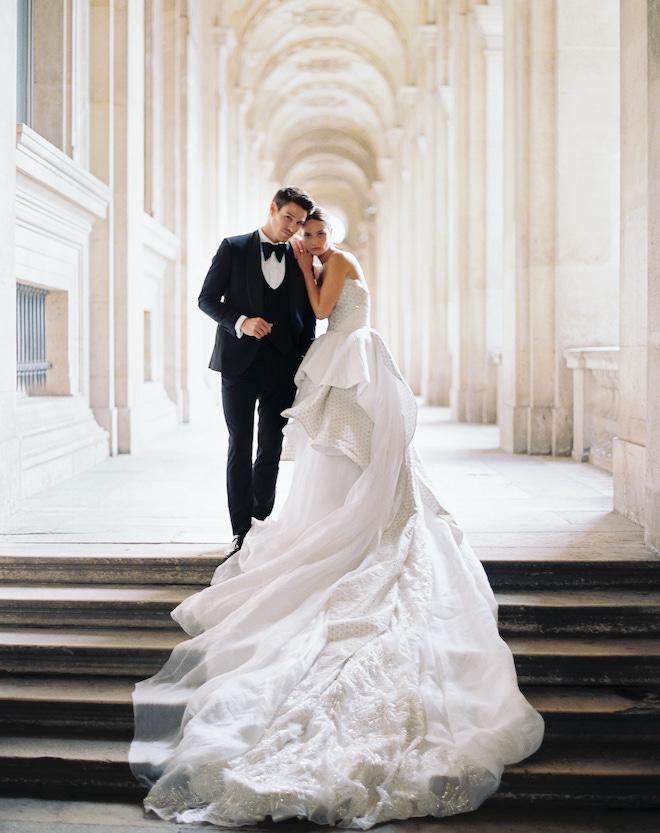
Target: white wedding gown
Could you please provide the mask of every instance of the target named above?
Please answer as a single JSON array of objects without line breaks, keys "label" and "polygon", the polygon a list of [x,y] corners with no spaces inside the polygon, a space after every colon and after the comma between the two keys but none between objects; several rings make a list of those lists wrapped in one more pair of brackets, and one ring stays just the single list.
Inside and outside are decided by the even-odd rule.
[{"label": "white wedding gown", "polygon": [[292,487],[278,519],[255,523],[239,553],[217,568],[211,586],[185,600],[171,615],[193,638],[179,645],[158,675],[137,685],[134,697],[136,730],[130,758],[134,774],[151,788],[144,805],[164,818],[229,827],[300,816],[321,824],[366,829],[382,821],[430,815],[443,816],[473,810],[497,789],[504,765],[526,758],[540,746],[544,723],[519,692],[512,655],[497,633],[497,606],[483,568],[459,530],[434,497],[411,444],[417,404],[380,336],[369,327],[369,295],[362,283],[347,279],[325,333],[314,342],[295,377],[299,388],[285,432],[296,451]]}]

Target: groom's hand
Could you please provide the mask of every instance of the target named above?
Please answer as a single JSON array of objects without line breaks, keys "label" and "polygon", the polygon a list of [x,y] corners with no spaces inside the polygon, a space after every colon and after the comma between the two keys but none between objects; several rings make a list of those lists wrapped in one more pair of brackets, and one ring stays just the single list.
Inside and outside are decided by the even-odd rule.
[{"label": "groom's hand", "polygon": [[246,318],[241,325],[241,330],[244,334],[258,339],[262,338],[271,332],[272,328],[272,324],[259,317],[253,318]]}]

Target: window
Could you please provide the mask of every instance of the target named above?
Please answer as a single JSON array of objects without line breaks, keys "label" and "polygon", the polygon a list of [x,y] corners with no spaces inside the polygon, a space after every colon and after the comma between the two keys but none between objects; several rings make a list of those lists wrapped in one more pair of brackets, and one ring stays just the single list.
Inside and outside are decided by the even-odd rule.
[{"label": "window", "polygon": [[33,388],[43,386],[46,382],[46,374],[51,365],[46,359],[46,298],[48,290],[28,285],[17,283],[16,325],[17,345],[17,389],[30,393]]}]

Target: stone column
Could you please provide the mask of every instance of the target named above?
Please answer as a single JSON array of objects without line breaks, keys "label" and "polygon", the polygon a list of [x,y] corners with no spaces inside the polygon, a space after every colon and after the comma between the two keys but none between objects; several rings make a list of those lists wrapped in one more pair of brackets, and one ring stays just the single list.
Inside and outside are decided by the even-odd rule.
[{"label": "stone column", "polygon": [[[96,222],[93,228],[90,243],[90,402],[96,421],[108,432],[110,454],[116,454],[118,449],[117,430],[117,411],[115,402],[114,259],[114,208],[111,202],[106,218]],[[90,0],[90,171],[99,179],[108,185],[112,193],[114,182],[114,0]]]},{"label": "stone column", "polygon": [[648,429],[647,433],[645,538],[648,545],[660,553],[660,114],[659,110],[660,94],[660,0],[648,0],[648,56],[649,60],[648,89],[649,136],[648,157],[648,174],[649,178],[648,227],[649,244],[648,251],[648,350],[646,418]]},{"label": "stone column", "polygon": [[406,175],[402,169],[401,152],[403,130],[399,127],[391,127],[388,135],[391,158],[388,158],[388,190],[389,216],[383,217],[383,210],[379,209],[379,217],[385,224],[387,231],[385,235],[381,236],[387,247],[385,255],[385,271],[388,289],[387,312],[384,316],[388,343],[396,359],[400,364],[403,354],[403,328],[401,323],[400,300],[400,281],[401,271],[406,265],[402,250],[404,245],[405,235],[399,217],[404,217],[404,180]]},{"label": "stone column", "polygon": [[552,453],[568,453],[571,449],[573,406],[571,374],[563,357],[567,349],[616,346],[618,342],[619,246],[618,235],[612,231],[619,227],[619,152],[620,148],[619,73],[619,0],[591,0],[577,4],[572,0],[556,0],[557,149],[556,198],[555,340],[555,410]]},{"label": "stone column", "polygon": [[450,246],[448,254],[448,316],[449,320],[448,347],[450,363],[450,407],[452,420],[461,422],[466,421],[467,378],[466,356],[462,348],[463,316],[467,316],[467,283],[469,242],[468,237],[469,221],[467,203],[468,169],[467,151],[469,140],[469,131],[466,95],[469,90],[467,36],[466,2],[453,3],[450,9],[448,89],[444,99],[451,101],[448,110],[450,119],[448,161],[450,171],[448,197]]},{"label": "stone column", "polygon": [[621,0],[621,263],[620,276],[619,435],[613,441],[614,508],[622,514],[643,525],[645,521],[646,488],[647,392],[647,317],[649,266],[649,105],[650,101],[647,8],[646,0]]},{"label": "stone column", "polygon": [[446,119],[441,98],[441,74],[443,42],[446,35],[439,24],[427,24],[419,28],[422,97],[420,102],[422,135],[420,140],[423,152],[423,168],[420,186],[421,209],[419,218],[420,280],[420,304],[416,329],[419,341],[421,383],[420,392],[425,402],[432,405],[447,405],[449,392],[449,366],[447,344],[447,206],[446,198],[447,148]]},{"label": "stone column", "polygon": [[215,187],[205,189],[209,209],[206,213],[205,228],[209,259],[214,254],[227,227],[232,210],[231,202],[228,198],[227,185],[230,167],[229,157],[230,151],[229,129],[230,123],[228,61],[237,43],[233,29],[217,26],[213,29],[214,73],[216,87],[212,95],[213,115],[207,131],[209,145],[208,156],[212,161]]},{"label": "stone column", "polygon": [[182,290],[182,277],[187,251],[185,238],[186,218],[185,214],[186,192],[184,140],[186,123],[186,97],[185,46],[186,32],[182,30],[187,22],[182,19],[178,0],[158,0],[162,5],[160,27],[161,54],[152,57],[163,62],[159,70],[162,98],[156,105],[160,109],[163,134],[161,148],[163,167],[157,171],[162,183],[159,189],[162,196],[160,211],[163,224],[178,238],[179,250],[174,262],[169,264],[164,279],[164,385],[169,398],[177,407],[179,421],[188,421],[189,409],[183,360],[183,330],[186,320],[186,305]]},{"label": "stone column", "polygon": [[477,5],[474,9],[476,21],[484,39],[485,84],[485,356],[484,354],[482,417],[485,423],[497,422],[497,398],[498,394],[497,365],[502,348],[503,307],[502,294],[503,248],[503,9],[501,0],[491,0],[488,4]]},{"label": "stone column", "polygon": [[372,294],[371,318],[373,326],[380,331],[393,351],[391,310],[393,305],[391,297],[392,289],[392,227],[391,216],[393,208],[391,199],[392,195],[390,184],[393,165],[392,158],[379,158],[378,167],[379,179],[372,184],[371,195],[373,200],[376,243],[375,267],[373,274],[374,285],[370,287]]},{"label": "stone column", "polygon": [[[234,88],[233,92],[232,125],[231,132],[232,140],[230,156],[232,179],[228,182],[227,195],[236,195],[235,208],[226,232],[223,237],[231,234],[244,233],[246,229],[254,228],[254,205],[249,204],[247,196],[251,183],[248,170],[247,126],[246,122],[249,109],[252,103],[253,95],[251,91],[244,88]],[[264,206],[258,223],[263,223],[267,216],[268,206]]]},{"label": "stone column", "polygon": [[397,291],[399,302],[399,334],[400,352],[399,359],[403,375],[415,393],[419,393],[420,383],[420,373],[419,316],[421,308],[420,284],[419,225],[422,209],[420,204],[422,176],[419,163],[418,128],[417,122],[419,98],[419,90],[416,86],[406,85],[400,89],[401,154],[400,159],[401,192],[402,198],[399,206],[398,217],[399,233]]},{"label": "stone column", "polygon": [[454,8],[453,24],[451,28],[451,81],[454,93],[453,122],[453,143],[450,153],[450,165],[456,173],[450,210],[453,214],[453,256],[449,274],[450,300],[450,325],[451,381],[450,402],[452,418],[457,421],[482,423],[483,419],[486,322],[486,244],[485,185],[486,156],[485,137],[485,77],[481,34],[476,31],[466,3]]},{"label": "stone column", "polygon": [[[213,118],[214,109],[208,100],[213,91],[208,89],[207,66],[203,46],[208,37],[209,21],[204,15],[210,11],[204,4],[177,0],[178,17],[177,22],[181,48],[182,73],[178,81],[180,99],[182,174],[184,186],[181,196],[182,225],[180,242],[181,294],[184,301],[181,310],[181,335],[182,349],[180,382],[182,393],[183,421],[192,421],[207,417],[210,407],[208,388],[205,383],[210,353],[203,341],[203,319],[211,320],[198,308],[198,296],[211,260],[205,250],[205,205],[202,194],[211,188],[209,174],[212,182],[214,169],[210,164],[205,145],[206,116]],[[221,198],[227,202],[227,183],[225,178],[219,183]],[[220,59],[225,63],[230,48],[227,44]]]},{"label": "stone column", "polygon": [[118,412],[118,450],[125,453],[138,450],[140,441],[139,405],[144,383],[144,325],[141,293],[142,273],[142,226],[144,199],[144,4],[142,0],[116,0],[114,10],[114,198],[115,220],[114,256],[115,261],[115,387]]},{"label": "stone column", "polygon": [[4,82],[3,94],[0,98],[0,250],[2,254],[0,261],[0,517],[18,510],[21,494],[21,471],[16,423],[16,288],[14,261],[16,169],[16,56],[17,36],[16,2],[3,4],[3,25],[0,29],[0,77]]},{"label": "stone column", "polygon": [[503,285],[504,307],[503,350],[500,378],[499,417],[501,445],[507,452],[552,453],[555,433],[555,382],[556,370],[555,315],[556,191],[556,63],[555,0],[504,0],[504,270]]},{"label": "stone column", "polygon": [[167,71],[174,73],[178,69],[175,55],[165,53],[165,25],[163,0],[145,0],[145,195],[145,211],[159,222],[163,223],[164,202],[165,170],[168,171],[168,182],[171,174],[170,159],[165,160],[165,151],[168,137],[164,127],[170,123],[165,116],[165,101],[164,76]]}]

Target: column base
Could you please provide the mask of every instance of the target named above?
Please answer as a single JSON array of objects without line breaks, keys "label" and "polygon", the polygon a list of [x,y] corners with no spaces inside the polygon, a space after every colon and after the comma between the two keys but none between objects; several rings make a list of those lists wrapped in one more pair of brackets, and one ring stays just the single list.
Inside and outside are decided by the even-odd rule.
[{"label": "column base", "polygon": [[96,422],[108,433],[109,451],[111,456],[117,455],[117,409],[113,407],[111,408],[94,408],[92,409]]},{"label": "column base", "polygon": [[529,408],[512,406],[508,404],[500,402],[498,410],[498,417],[500,432],[500,445],[503,450],[511,454],[527,453],[528,449],[528,420]]},{"label": "column base", "polygon": [[644,526],[646,511],[646,447],[619,438],[615,438],[613,442],[613,472],[614,494],[614,509],[622,515],[640,525]]}]

